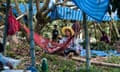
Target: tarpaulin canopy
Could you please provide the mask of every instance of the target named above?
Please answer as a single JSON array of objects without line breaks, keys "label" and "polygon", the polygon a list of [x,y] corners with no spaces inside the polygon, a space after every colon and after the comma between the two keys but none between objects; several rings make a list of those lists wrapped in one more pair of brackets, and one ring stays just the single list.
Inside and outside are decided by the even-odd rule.
[{"label": "tarpaulin canopy", "polygon": [[[52,11],[50,16],[52,20],[53,19],[54,20],[55,19],[59,19],[72,20],[82,21],[83,19],[82,11],[79,9],[72,9],[68,7],[67,7],[58,6],[54,7]],[[112,20],[109,14],[107,12],[102,19],[102,21],[108,21]],[[95,19],[91,18],[93,17],[87,16],[87,20],[90,21],[95,21]],[[115,14],[114,19],[114,20],[118,20],[119,19]]]},{"label": "tarpaulin canopy", "polygon": [[[52,8],[54,9],[47,15],[51,17],[51,19],[60,19],[71,20],[75,20],[82,21],[83,17],[82,19],[82,11],[81,10],[83,9],[76,10],[69,8],[71,7],[59,6],[57,6]],[[26,3],[25,5],[22,3],[20,3],[19,6],[20,10],[22,13],[26,13],[27,9],[26,11],[26,6],[28,9],[29,4]],[[99,18],[103,21],[110,21],[111,19],[111,17],[107,14],[106,14],[102,17],[104,18]],[[94,8],[92,8],[96,10],[96,12],[92,12],[91,10],[87,11],[93,13],[94,15],[98,17],[99,15],[96,14],[102,14],[98,12],[100,11],[99,10]],[[34,16],[37,12],[36,5],[37,4],[33,3],[33,14]],[[95,18],[90,16],[93,14],[89,15],[89,13],[87,19],[89,21],[95,21],[96,18],[94,19]],[[18,14],[15,8],[13,8],[13,12],[16,17],[18,16]],[[120,20],[117,16],[118,15],[114,14],[113,20]],[[43,3],[40,3],[40,7],[44,6],[43,5]],[[11,4],[12,7],[15,7],[15,4]],[[82,1],[80,0],[75,0],[78,1]],[[50,3],[51,5],[51,2]]]},{"label": "tarpaulin canopy", "polygon": [[77,6],[84,12],[91,17],[98,21],[102,21],[102,20],[104,16],[107,11],[109,2],[109,0],[72,0],[75,4]]}]

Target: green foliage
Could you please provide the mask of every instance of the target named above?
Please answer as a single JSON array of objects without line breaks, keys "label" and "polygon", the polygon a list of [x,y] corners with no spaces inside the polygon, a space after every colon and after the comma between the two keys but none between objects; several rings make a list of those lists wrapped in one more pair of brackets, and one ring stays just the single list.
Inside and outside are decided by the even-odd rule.
[{"label": "green foliage", "polygon": [[[120,70],[119,68],[113,68],[101,66],[91,65],[90,70],[89,72],[119,72]],[[81,67],[75,72],[86,72],[86,69],[85,65]]]},{"label": "green foliage", "polygon": [[41,51],[43,49],[39,48],[41,47],[35,46],[35,51],[38,52],[36,51]]},{"label": "green foliage", "polygon": [[[102,72],[102,69],[94,66],[92,66],[91,65],[90,70],[89,72]],[[79,70],[79,72],[87,72],[86,68],[85,67],[81,67]]]},{"label": "green foliage", "polygon": [[114,50],[115,48],[111,45],[104,42],[99,42],[95,43],[92,43],[90,47],[92,48],[90,49],[99,50],[106,51],[110,50]]},{"label": "green foliage", "polygon": [[[49,67],[49,72],[68,72],[66,71],[71,72],[75,72],[77,65],[76,67],[75,61],[69,60],[67,60],[61,57],[60,59],[57,55],[54,55],[44,54],[40,57],[45,58],[43,57],[47,58]],[[38,65],[37,64],[37,69],[38,67],[39,71],[41,71],[40,67],[42,66]]]},{"label": "green foliage", "polygon": [[[111,45],[104,42],[99,42],[95,43],[90,43],[90,48],[94,50],[99,50],[103,51],[114,50],[115,48]],[[84,49],[85,47],[85,43],[82,43],[83,47]]]},{"label": "green foliage", "polygon": [[111,56],[106,59],[108,60],[105,60],[105,62],[110,63],[120,64],[120,57],[118,56]]}]

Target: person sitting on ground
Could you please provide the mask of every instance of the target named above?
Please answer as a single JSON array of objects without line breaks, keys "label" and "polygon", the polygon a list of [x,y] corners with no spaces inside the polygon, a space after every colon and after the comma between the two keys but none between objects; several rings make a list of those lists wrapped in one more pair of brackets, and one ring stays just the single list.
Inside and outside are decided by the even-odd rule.
[{"label": "person sitting on ground", "polygon": [[20,60],[18,60],[8,57],[3,56],[2,54],[4,50],[3,45],[4,44],[0,43],[0,61],[3,65],[7,66],[11,69],[15,68],[20,62]]},{"label": "person sitting on ground", "polygon": [[101,36],[100,41],[103,41],[107,43],[110,43],[110,40],[106,33],[103,31],[102,32],[102,38]]},{"label": "person sitting on ground", "polygon": [[[79,44],[75,42],[74,38],[72,38],[70,42],[70,45],[69,43],[67,47],[69,47],[64,50],[64,54],[67,55],[72,52],[75,54],[73,55],[79,55],[82,48]],[[63,27],[62,30],[62,34],[63,32],[64,36],[60,41],[60,43],[64,43],[65,41],[73,36],[74,36],[74,30],[70,27]]]},{"label": "person sitting on ground", "polygon": [[74,36],[74,32],[72,28],[70,27],[63,27],[62,30],[62,32],[65,36],[60,39],[59,43],[51,42],[48,44],[48,48],[46,48],[49,53],[55,53],[65,55],[67,55],[72,52],[73,53],[76,55],[79,55],[82,48],[76,41],[75,43]]}]

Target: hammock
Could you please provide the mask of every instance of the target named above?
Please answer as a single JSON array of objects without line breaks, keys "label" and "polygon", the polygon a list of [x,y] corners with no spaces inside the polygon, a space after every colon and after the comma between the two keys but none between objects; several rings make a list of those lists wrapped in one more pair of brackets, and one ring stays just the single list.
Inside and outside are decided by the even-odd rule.
[{"label": "hammock", "polygon": [[[54,53],[59,51],[65,50],[70,43],[70,41],[71,41],[72,37],[69,39],[67,41],[61,44],[49,40],[49,39],[43,37],[43,36],[39,35],[37,33],[34,33],[34,40],[37,45],[40,46],[43,49],[49,52],[49,53]],[[28,37],[30,35],[30,30],[25,26],[22,25],[21,26],[27,33],[28,34]],[[51,44],[51,46],[48,45]],[[52,47],[51,47],[52,46]]]},{"label": "hammock", "polygon": [[[66,49],[70,43],[70,42],[73,37],[72,37],[65,42],[61,44],[51,41],[49,39],[42,37],[44,36],[39,35],[36,33],[34,33],[34,40],[37,45],[43,49],[50,53],[54,53],[60,51],[62,51]],[[19,21],[17,21],[15,17],[14,17],[11,13],[8,18],[8,27],[9,25],[8,30],[8,35],[12,35],[16,33],[20,28],[21,27],[26,31],[28,36],[30,36],[30,32],[29,28],[28,28],[24,25],[20,24]]]}]

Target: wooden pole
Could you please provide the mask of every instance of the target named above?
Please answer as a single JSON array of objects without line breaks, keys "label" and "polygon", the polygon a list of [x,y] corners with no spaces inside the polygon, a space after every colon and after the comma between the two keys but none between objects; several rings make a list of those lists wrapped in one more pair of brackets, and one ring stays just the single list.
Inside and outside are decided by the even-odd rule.
[{"label": "wooden pole", "polygon": [[[116,68],[120,68],[120,64],[107,63],[103,62],[95,61],[91,61],[91,64],[102,66],[112,67]],[[81,62],[86,62],[86,60],[82,58],[78,57],[72,57],[72,61],[73,60]]]},{"label": "wooden pole", "polygon": [[30,34],[30,51],[31,59],[31,63],[32,63],[30,68],[29,69],[33,72],[37,72],[36,68],[35,67],[35,53],[34,44],[35,46],[34,41],[34,36],[33,25],[32,20],[33,22],[33,13],[32,4],[32,0],[29,0],[29,20]]},{"label": "wooden pole", "polygon": [[116,37],[119,38],[120,37],[117,26],[116,25],[113,20],[112,24],[115,31]]},{"label": "wooden pole", "polygon": [[88,30],[88,26],[86,22],[86,18],[87,20],[86,15],[83,11],[83,25],[85,37],[85,42],[84,40],[86,51],[86,68],[87,72],[91,71],[90,70],[90,48],[89,37]]},{"label": "wooden pole", "polygon": [[5,25],[3,26],[5,26],[4,30],[4,34],[2,35],[4,35],[3,40],[4,54],[5,55],[6,42],[7,35],[8,29],[8,18],[10,6],[10,0],[6,0],[7,3],[6,12]]}]

